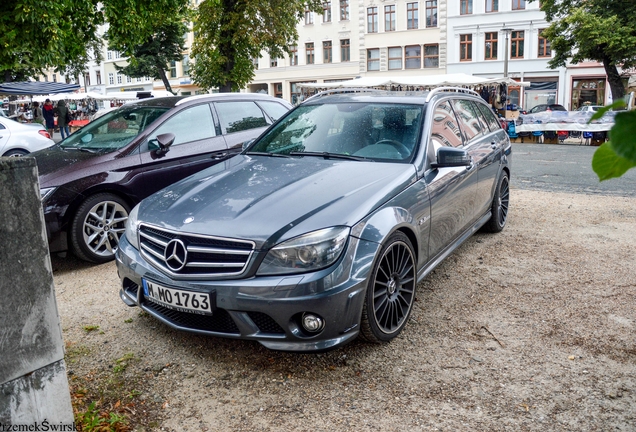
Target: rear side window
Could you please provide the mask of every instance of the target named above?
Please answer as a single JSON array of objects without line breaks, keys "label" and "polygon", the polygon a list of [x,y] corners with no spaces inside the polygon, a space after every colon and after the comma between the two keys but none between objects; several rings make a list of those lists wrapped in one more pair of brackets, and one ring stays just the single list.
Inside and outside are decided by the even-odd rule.
[{"label": "rear side window", "polygon": [[453,101],[453,105],[462,128],[466,141],[469,142],[475,138],[479,137],[484,134],[485,127],[481,122],[479,118],[481,115],[477,110],[474,104],[470,100],[457,99]]},{"label": "rear side window", "polygon": [[431,142],[435,151],[442,146],[457,147],[461,147],[463,143],[457,120],[453,111],[448,101],[446,101],[441,103],[436,107],[433,115],[433,119],[431,131]]},{"label": "rear side window", "polygon": [[491,131],[495,131],[501,129],[501,124],[495,116],[492,110],[488,109],[486,105],[479,103],[478,102],[477,106],[481,112],[482,118],[489,127]]},{"label": "rear side window", "polygon": [[236,102],[219,102],[215,104],[219,117],[223,133],[226,134],[248,130],[261,127],[268,125],[267,121],[263,112],[254,102],[248,101],[238,101]]},{"label": "rear side window", "polygon": [[210,138],[216,135],[210,107],[208,103],[199,105],[181,111],[170,118],[161,125],[157,130],[153,132],[151,139],[155,139],[159,135],[165,133],[173,133],[175,136],[175,140],[172,146],[181,144]]},{"label": "rear side window", "polygon": [[288,108],[281,104],[277,102],[271,101],[257,101],[258,105],[265,111],[268,116],[272,118],[273,122],[277,120],[288,112]]}]

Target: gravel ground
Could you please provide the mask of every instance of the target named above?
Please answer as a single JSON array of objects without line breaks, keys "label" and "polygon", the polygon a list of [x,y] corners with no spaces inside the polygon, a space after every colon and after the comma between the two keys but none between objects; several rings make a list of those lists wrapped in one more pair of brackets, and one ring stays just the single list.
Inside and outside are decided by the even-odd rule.
[{"label": "gravel ground", "polygon": [[119,282],[114,263],[91,267],[72,258],[52,258],[58,303],[67,350],[67,366],[77,408],[82,412],[94,400],[100,410],[127,415],[130,429],[180,431],[274,431],[537,430],[636,430],[636,309],[636,199],[533,191],[512,188],[509,224],[501,234],[477,234],[440,265],[418,288],[416,303],[409,323],[402,335],[387,345],[373,345],[358,341],[328,353],[313,355],[272,352],[253,342],[202,337],[172,330],[135,308],[127,308],[118,298]]}]

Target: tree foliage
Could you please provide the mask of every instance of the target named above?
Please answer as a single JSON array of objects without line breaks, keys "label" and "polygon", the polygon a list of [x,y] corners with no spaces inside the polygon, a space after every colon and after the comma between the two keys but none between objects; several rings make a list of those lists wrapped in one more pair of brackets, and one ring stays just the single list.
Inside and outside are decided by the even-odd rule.
[{"label": "tree foliage", "polygon": [[545,12],[547,21],[552,24],[542,33],[551,43],[551,47],[555,54],[549,65],[553,68],[566,65],[568,61],[575,64],[588,60],[598,61],[604,65],[614,100],[621,100],[626,93],[617,66],[627,70],[636,66],[636,1],[600,0],[541,0],[541,10]]},{"label": "tree foliage", "polygon": [[242,88],[253,79],[255,67],[253,60],[261,56],[262,51],[267,51],[273,58],[279,58],[289,51],[289,46],[297,43],[298,34],[296,28],[297,23],[302,19],[306,8],[315,11],[322,11],[322,0],[204,0],[198,7],[198,15],[194,25],[195,41],[192,52],[195,61],[192,73],[193,78],[196,83],[205,88],[217,87],[222,93]]},{"label": "tree foliage", "polygon": [[100,62],[101,44],[97,30],[98,26],[103,23],[103,17],[98,11],[99,0],[1,0],[0,8],[0,79],[6,82],[20,80],[39,75],[44,70],[53,67],[56,71],[73,76],[79,76],[92,55]]},{"label": "tree foliage", "polygon": [[[629,170],[636,167],[636,141],[633,140],[636,135],[636,111],[625,112],[617,113],[615,117],[615,123],[610,132],[610,140],[599,147],[595,153],[592,162],[592,167],[601,181],[619,177]],[[624,101],[617,101],[612,105],[604,108],[595,113],[591,120],[600,119],[609,109],[619,109],[625,106]]]}]

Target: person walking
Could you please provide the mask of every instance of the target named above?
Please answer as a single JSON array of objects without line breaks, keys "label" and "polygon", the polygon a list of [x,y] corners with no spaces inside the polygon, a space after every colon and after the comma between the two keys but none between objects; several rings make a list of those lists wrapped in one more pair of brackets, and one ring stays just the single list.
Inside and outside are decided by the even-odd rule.
[{"label": "person walking", "polygon": [[70,136],[70,132],[68,124],[70,115],[69,111],[64,100],[59,100],[57,107],[57,114],[58,118],[57,122],[60,132],[62,139],[64,139],[69,136]]},{"label": "person walking", "polygon": [[45,121],[45,126],[51,137],[52,137],[55,129],[54,108],[50,99],[47,98],[45,101],[42,112],[43,112],[43,116]]},{"label": "person walking", "polygon": [[33,122],[41,124],[45,124],[45,121],[42,110],[40,107],[38,102],[34,102],[33,105]]}]

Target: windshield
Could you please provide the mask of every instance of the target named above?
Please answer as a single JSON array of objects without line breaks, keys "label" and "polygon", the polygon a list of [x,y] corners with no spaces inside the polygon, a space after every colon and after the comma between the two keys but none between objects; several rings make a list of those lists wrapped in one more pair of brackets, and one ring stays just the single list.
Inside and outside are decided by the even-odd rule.
[{"label": "windshield", "polygon": [[109,152],[123,148],[142,132],[169,108],[163,107],[136,106],[132,104],[109,112],[90,123],[61,142],[60,146],[64,148],[74,148],[105,152]]},{"label": "windshield", "polygon": [[309,156],[344,155],[353,156],[376,161],[406,162],[410,161],[420,139],[423,106],[417,105],[378,103],[341,103],[299,106],[247,150],[247,154],[252,153],[281,154],[302,157],[304,152]]}]

